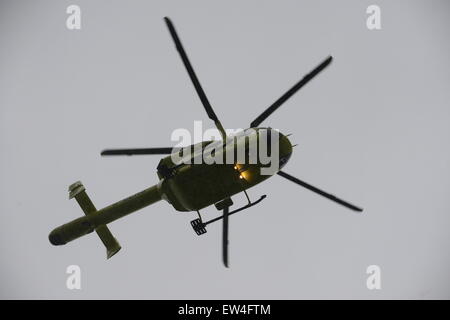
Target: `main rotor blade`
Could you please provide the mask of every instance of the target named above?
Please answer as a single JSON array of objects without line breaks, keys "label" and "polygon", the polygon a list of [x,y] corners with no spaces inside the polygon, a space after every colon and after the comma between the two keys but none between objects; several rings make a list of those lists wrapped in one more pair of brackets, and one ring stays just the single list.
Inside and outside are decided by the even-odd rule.
[{"label": "main rotor blade", "polygon": [[136,155],[155,155],[170,154],[176,151],[172,148],[168,147],[165,147],[161,148],[148,148],[126,149],[107,149],[102,151],[101,154],[102,156],[121,155],[129,155],[127,156]]},{"label": "main rotor blade", "polygon": [[176,31],[174,26],[169,18],[165,17],[165,21],[175,44],[177,50],[183,62],[191,80],[200,99],[206,111],[209,118],[214,121],[216,126],[219,130],[221,134],[223,139],[225,140],[226,134],[224,129],[208,100],[204,91],[198,79],[192,66],[184,49]]},{"label": "main rotor blade", "polygon": [[356,206],[336,197],[333,195],[319,189],[305,182],[286,173],[280,170],[277,174],[285,178],[306,188],[307,189],[312,191],[327,198],[348,208],[355,211],[362,212],[363,210],[362,208],[356,207]]},{"label": "main rotor blade", "polygon": [[226,268],[228,268],[229,267],[228,262],[228,242],[229,244],[228,238],[229,218],[229,207],[225,207],[223,210],[223,220],[222,241],[222,252],[223,262]]},{"label": "main rotor blade", "polygon": [[260,123],[264,121],[268,117],[301,88],[312,79],[326,67],[330,64],[332,60],[332,56],[330,56],[324,60],[324,61],[308,74],[306,75],[297,83],[269,107],[253,121],[250,125],[251,128],[258,127]]}]

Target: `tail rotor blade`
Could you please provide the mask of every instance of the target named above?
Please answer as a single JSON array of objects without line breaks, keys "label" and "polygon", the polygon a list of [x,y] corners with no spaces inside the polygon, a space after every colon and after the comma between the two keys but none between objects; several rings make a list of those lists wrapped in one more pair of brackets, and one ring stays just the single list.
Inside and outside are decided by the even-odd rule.
[{"label": "tail rotor blade", "polygon": [[103,156],[124,155],[129,155],[127,156],[136,155],[157,155],[170,154],[177,151],[173,148],[169,147],[165,147],[161,148],[148,148],[126,149],[107,149],[102,151],[101,154]]},{"label": "tail rotor blade", "polygon": [[297,83],[269,107],[253,121],[250,125],[251,128],[257,127],[276,110],[285,102],[307,83],[330,64],[332,60],[332,56],[329,56],[319,65],[309,73],[306,75]]},{"label": "tail rotor blade", "polygon": [[301,186],[322,196],[326,198],[342,205],[354,211],[361,212],[364,210],[350,203],[338,198],[335,196],[319,189],[301,180],[286,173],[282,171],[279,171],[278,174],[279,175]]}]

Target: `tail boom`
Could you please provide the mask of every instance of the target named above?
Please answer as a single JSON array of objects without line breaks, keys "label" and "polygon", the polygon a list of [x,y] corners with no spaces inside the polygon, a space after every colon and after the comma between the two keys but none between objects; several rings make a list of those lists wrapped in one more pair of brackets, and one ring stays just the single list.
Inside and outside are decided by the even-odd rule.
[{"label": "tail boom", "polygon": [[92,232],[95,230],[107,249],[107,258],[109,258],[119,251],[121,247],[106,225],[118,219],[161,200],[161,196],[156,185],[155,185],[140,192],[97,211],[95,207],[85,191],[85,187],[78,181],[69,187],[70,194],[69,198],[75,198],[86,215],[56,228],[49,234],[49,241],[54,245],[63,245]]}]

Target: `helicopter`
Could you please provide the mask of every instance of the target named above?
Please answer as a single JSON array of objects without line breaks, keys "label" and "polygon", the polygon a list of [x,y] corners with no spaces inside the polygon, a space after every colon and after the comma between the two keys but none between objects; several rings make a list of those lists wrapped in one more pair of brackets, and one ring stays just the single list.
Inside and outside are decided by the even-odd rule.
[{"label": "helicopter", "polygon": [[[200,236],[207,232],[206,228],[209,224],[222,220],[222,260],[225,267],[229,268],[228,248],[229,216],[259,204],[267,195],[263,195],[255,201],[250,200],[247,190],[276,174],[313,192],[357,212],[362,212],[363,209],[322,190],[281,170],[291,157],[293,147],[287,135],[269,127],[260,127],[261,123],[265,120],[300,89],[329,65],[333,58],[329,56],[299,81],[250,123],[249,128],[236,134],[228,135],[212,107],[200,83],[171,20],[167,16],[164,19],[178,52],[209,119],[211,119],[220,133],[221,139],[205,141],[182,148],[161,147],[129,149],[106,149],[101,152],[101,156],[140,155],[166,155],[157,166],[158,183],[142,191],[99,210],[98,211],[87,194],[84,185],[78,181],[69,186],[69,199],[75,198],[85,215],[54,229],[49,235],[49,242],[54,245],[63,245],[80,237],[95,231],[105,246],[108,260],[122,248],[107,226],[109,223],[161,200],[165,200],[172,205],[175,210],[183,212],[197,212],[198,217],[190,222],[195,233]],[[278,166],[271,174],[263,174],[262,170],[268,166],[257,158],[255,162],[246,161],[252,141],[267,147],[270,154],[275,154]],[[205,150],[214,150],[214,157],[228,155],[229,151],[244,150],[244,161],[234,154],[228,163],[212,163],[196,162],[195,160],[205,155]],[[213,205],[222,212],[220,216],[207,221],[203,220],[200,210]],[[231,197],[242,192],[246,197],[248,204],[230,211],[233,204]]]}]

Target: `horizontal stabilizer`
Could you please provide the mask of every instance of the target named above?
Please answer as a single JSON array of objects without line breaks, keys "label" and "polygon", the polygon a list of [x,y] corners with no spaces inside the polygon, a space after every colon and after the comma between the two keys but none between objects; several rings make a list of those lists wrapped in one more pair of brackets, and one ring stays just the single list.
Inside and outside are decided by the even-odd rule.
[{"label": "horizontal stabilizer", "polygon": [[[97,211],[94,205],[86,193],[85,188],[82,183],[79,181],[69,186],[69,199],[75,198],[85,214],[88,216],[96,212]],[[120,244],[112,234],[109,229],[106,225],[99,225],[95,230],[97,234],[106,248],[107,252],[107,259],[111,258],[115,254],[121,249]]]},{"label": "horizontal stabilizer", "polygon": [[114,255],[119,251],[120,251],[121,247],[119,243],[116,239],[112,234],[109,229],[106,225],[102,225],[95,229],[95,230],[98,235],[105,246],[107,250],[107,259],[111,258]]}]

